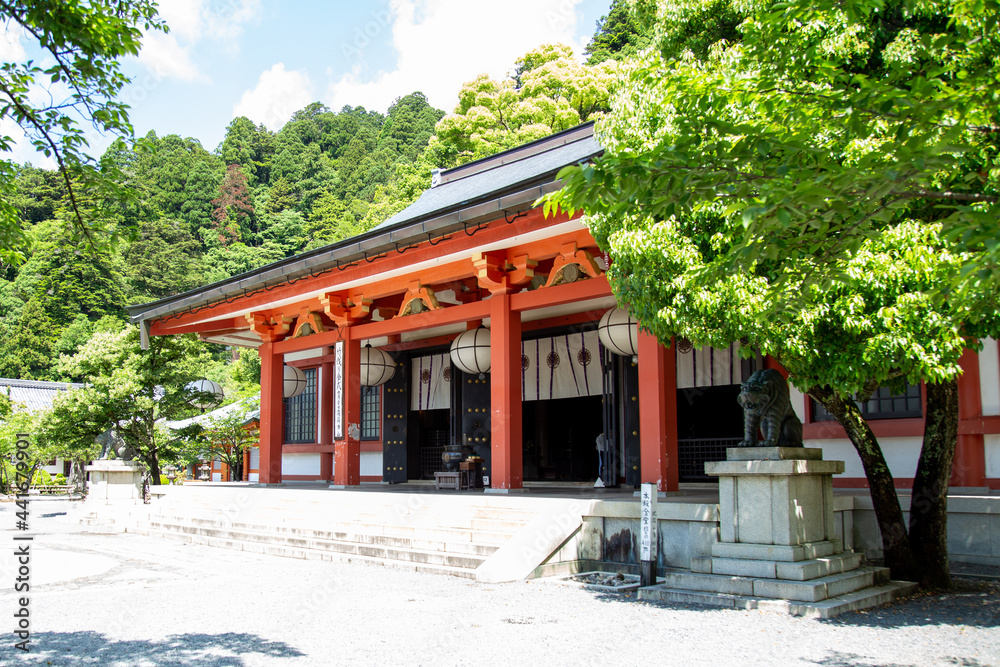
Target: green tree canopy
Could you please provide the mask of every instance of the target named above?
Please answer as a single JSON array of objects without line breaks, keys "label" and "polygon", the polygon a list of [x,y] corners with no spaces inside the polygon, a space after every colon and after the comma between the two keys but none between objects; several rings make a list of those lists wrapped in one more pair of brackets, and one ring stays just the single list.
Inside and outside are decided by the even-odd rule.
[{"label": "green tree canopy", "polygon": [[73,357],[61,357],[59,364],[61,372],[69,376],[86,378],[90,393],[66,407],[67,419],[82,418],[81,411],[86,411],[87,432],[78,434],[83,439],[95,430],[113,429],[138,455],[150,472],[154,485],[159,483],[160,460],[176,460],[178,453],[158,433],[156,422],[160,419],[180,419],[196,413],[190,402],[194,396],[186,385],[204,375],[204,368],[210,365],[208,346],[192,336],[157,336],[152,338],[148,350],[140,349],[138,327],[129,326],[117,331],[98,332]]},{"label": "green tree canopy", "polygon": [[[69,2],[61,0],[37,0],[30,2],[7,2],[0,4],[0,18],[5,25],[19,26],[29,41],[28,50],[41,52],[41,57],[5,63],[0,72],[0,117],[10,119],[24,131],[27,140],[41,153],[54,159],[60,170],[78,236],[89,245],[99,245],[117,233],[92,206],[84,206],[77,193],[87,192],[97,204],[107,198],[120,200],[128,198],[128,192],[120,184],[122,176],[114,164],[93,159],[86,152],[88,144],[81,121],[103,133],[128,137],[132,135],[127,105],[115,99],[128,80],[120,70],[119,58],[138,54],[143,31],[167,29],[156,15],[156,3],[150,0]],[[10,199],[15,194],[17,167],[9,160],[0,161],[0,260],[21,262],[26,242],[17,209]],[[0,151],[9,152],[16,139],[4,136],[0,138]]]},{"label": "green tree canopy", "polygon": [[[660,51],[633,65],[612,113],[598,128],[608,154],[591,166],[569,168],[561,174],[566,187],[548,203],[591,212],[594,236],[613,259],[609,278],[619,299],[664,342],[681,335],[701,344],[727,344],[735,339],[776,358],[790,373],[792,382],[824,404],[846,429],[866,469],[889,563],[897,577],[920,577],[930,585],[948,586],[945,499],[957,431],[957,358],[980,337],[999,332],[990,245],[968,230],[996,211],[995,137],[998,40],[983,33],[996,23],[996,3],[978,8],[944,2],[861,2],[848,5],[822,1],[722,6],[692,1],[662,5]],[[926,432],[914,487],[909,541],[890,472],[877,441],[852,400],[882,384],[897,384],[927,382]],[[982,36],[969,52],[954,49],[956,43]],[[721,36],[706,47],[705,35]]]}]

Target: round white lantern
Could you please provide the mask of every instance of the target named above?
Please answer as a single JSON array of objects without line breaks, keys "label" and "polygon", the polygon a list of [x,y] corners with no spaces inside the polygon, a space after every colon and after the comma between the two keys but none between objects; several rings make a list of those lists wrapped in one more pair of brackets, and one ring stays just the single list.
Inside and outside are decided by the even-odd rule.
[{"label": "round white lantern", "polygon": [[[200,379],[188,383],[185,387],[186,392],[193,395],[188,402],[193,406],[202,410],[215,407],[221,403],[224,397],[224,391],[221,385],[213,381],[206,379]],[[155,395],[158,388],[154,388],[154,395]],[[156,396],[158,401],[162,394]]]},{"label": "round white lantern", "polygon": [[490,330],[482,327],[464,332],[451,343],[450,354],[453,363],[462,371],[469,374],[484,375],[489,372],[491,365],[490,338]]},{"label": "round white lantern", "polygon": [[637,322],[625,308],[617,307],[606,312],[599,322],[598,333],[601,343],[612,352],[621,356],[636,356],[638,352],[638,331]]},{"label": "round white lantern", "polygon": [[298,396],[306,389],[307,381],[305,374],[301,369],[293,366],[285,365],[283,373],[283,394],[284,398],[292,398]]},{"label": "round white lantern", "polygon": [[360,385],[365,386],[379,386],[391,379],[395,370],[395,362],[389,354],[380,348],[375,348],[368,344],[360,351]]}]

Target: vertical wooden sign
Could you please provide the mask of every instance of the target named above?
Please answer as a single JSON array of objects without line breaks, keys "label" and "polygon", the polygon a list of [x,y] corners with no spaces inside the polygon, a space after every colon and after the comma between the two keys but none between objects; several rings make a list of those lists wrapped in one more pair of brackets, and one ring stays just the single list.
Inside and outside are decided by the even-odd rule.
[{"label": "vertical wooden sign", "polygon": [[344,345],[344,341],[339,341],[335,343],[335,357],[333,366],[334,370],[334,440],[342,440],[344,436]]}]

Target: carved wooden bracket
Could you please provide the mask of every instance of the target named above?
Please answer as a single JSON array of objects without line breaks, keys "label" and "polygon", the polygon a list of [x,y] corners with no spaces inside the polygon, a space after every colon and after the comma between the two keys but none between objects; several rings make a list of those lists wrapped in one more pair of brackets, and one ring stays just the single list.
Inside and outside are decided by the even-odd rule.
[{"label": "carved wooden bracket", "polygon": [[310,311],[303,309],[296,320],[293,330],[292,337],[295,338],[310,335],[316,333],[323,333],[326,329],[323,319],[322,313]]},{"label": "carved wooden bracket", "polygon": [[429,287],[424,287],[418,282],[412,282],[402,301],[397,317],[401,317],[422,312],[443,309],[444,307],[440,305],[436,297],[433,289]]},{"label": "carved wooden bracket", "polygon": [[364,298],[361,294],[353,294],[348,298],[332,293],[320,295],[319,301],[323,306],[325,314],[336,323],[338,327],[350,326],[351,324],[369,317],[372,300]]},{"label": "carved wooden bracket", "polygon": [[534,271],[538,262],[525,255],[515,257],[511,262],[507,262],[506,255],[502,252],[492,252],[488,253],[477,253],[473,255],[472,259],[479,285],[495,294],[511,291],[512,287],[530,282],[535,275]]},{"label": "carved wooden bracket", "polygon": [[585,275],[595,279],[603,273],[594,260],[593,256],[588,251],[577,249],[576,243],[570,243],[562,246],[560,255],[555,258],[552,269],[544,287],[549,287],[560,284],[574,282]]},{"label": "carved wooden bracket", "polygon": [[260,337],[263,342],[268,343],[276,342],[284,339],[291,329],[292,323],[295,318],[283,315],[279,316],[273,316],[269,314],[259,313],[248,313],[245,317],[251,329]]}]

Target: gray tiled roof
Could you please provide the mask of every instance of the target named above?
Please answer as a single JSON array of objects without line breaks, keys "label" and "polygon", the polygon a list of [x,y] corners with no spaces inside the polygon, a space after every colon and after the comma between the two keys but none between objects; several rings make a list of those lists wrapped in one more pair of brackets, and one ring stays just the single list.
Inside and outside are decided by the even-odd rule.
[{"label": "gray tiled roof", "polygon": [[593,136],[593,123],[587,123],[484,159],[442,172],[440,184],[425,191],[415,203],[371,230],[360,235],[258,268],[222,281],[149,303],[127,307],[133,322],[149,321],[284,283],[308,275],[330,270],[429,238],[459,230],[472,221],[501,217],[506,210],[519,211],[530,208],[538,197],[559,187],[554,176],[564,167],[588,160],[602,153],[603,149]]},{"label": "gray tiled roof", "polygon": [[438,216],[455,209],[474,204],[487,197],[493,198],[528,187],[537,183],[551,181],[563,167],[591,159],[604,151],[592,133],[592,124],[575,131],[568,131],[564,144],[536,152],[529,150],[539,144],[545,146],[551,137],[506,152],[482,161],[443,172],[441,185],[426,190],[416,202],[376,227],[376,231],[430,216]]},{"label": "gray tiled roof", "polygon": [[244,420],[244,424],[259,420],[260,411],[259,396],[248,398],[187,419],[175,421],[167,421],[163,423],[168,429],[178,430],[194,424],[199,424],[203,426],[214,420],[222,418],[234,412],[239,413]]},{"label": "gray tiled roof", "polygon": [[11,379],[0,378],[0,390],[4,395],[8,395],[15,405],[15,409],[19,405],[32,412],[37,410],[50,408],[57,393],[73,388],[83,388],[84,384]]}]

